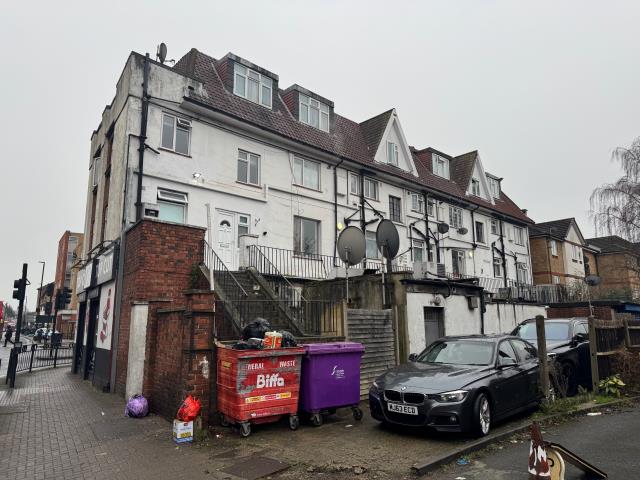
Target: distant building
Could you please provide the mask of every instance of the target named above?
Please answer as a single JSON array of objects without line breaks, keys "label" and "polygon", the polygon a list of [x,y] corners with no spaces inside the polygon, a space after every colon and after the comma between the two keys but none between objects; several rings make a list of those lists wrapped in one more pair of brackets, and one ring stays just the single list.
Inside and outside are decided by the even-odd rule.
[{"label": "distant building", "polygon": [[532,263],[533,283],[537,285],[550,285],[554,284],[571,285],[577,281],[582,282],[587,274],[597,274],[597,263],[594,255],[599,251],[585,240],[574,218],[557,220],[539,223],[529,227]]},{"label": "distant building", "polygon": [[[84,234],[82,233],[72,232],[67,230],[63,234],[58,243],[58,253],[56,267],[56,271],[54,283],[55,287],[53,297],[55,299],[56,294],[64,288],[71,288],[71,300],[65,305],[63,309],[59,309],[57,313],[56,328],[68,338],[72,338],[75,328],[77,317],[77,298],[75,290],[75,283],[71,283],[73,275],[72,270],[76,260],[74,253],[78,248],[82,249]],[[52,310],[55,310],[55,302]]]},{"label": "distant building", "polygon": [[640,297],[640,249],[638,244],[630,242],[618,236],[603,237],[588,239],[587,243],[599,249],[596,261],[598,274],[601,280],[598,290],[601,296],[636,298]]}]

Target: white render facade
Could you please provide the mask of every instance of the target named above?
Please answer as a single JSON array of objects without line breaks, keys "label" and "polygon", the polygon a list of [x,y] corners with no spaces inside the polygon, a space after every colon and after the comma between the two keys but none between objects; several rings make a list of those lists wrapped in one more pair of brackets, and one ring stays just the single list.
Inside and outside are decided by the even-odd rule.
[{"label": "white render facade", "polygon": [[[516,218],[495,209],[495,188],[500,196],[500,179],[486,174],[479,154],[469,159],[473,166],[464,196],[456,196],[425,181],[419,151],[409,147],[395,110],[389,112],[376,152],[369,152],[376,162],[367,165],[290,138],[188,99],[195,95],[207,97],[202,81],[150,60],[148,90],[150,94],[141,196],[145,213],[165,220],[207,227],[207,204],[211,205],[213,248],[231,271],[241,267],[240,241],[294,253],[334,257],[339,224],[353,215],[351,224],[359,227],[359,175],[365,176],[366,220],[376,219],[376,212],[395,221],[400,237],[399,255],[394,261],[395,269],[414,269],[430,276],[443,272],[454,278],[480,277],[482,286],[492,292],[513,282],[532,284],[526,214]],[[101,124],[92,136],[87,194],[84,258],[101,243],[117,239],[128,226],[135,223],[143,69],[144,57],[132,52],[118,82],[114,101],[103,113]],[[452,177],[456,159],[439,152],[432,157],[443,160],[442,175]],[[285,275],[305,277],[305,271],[292,270],[284,263],[278,266]],[[325,116],[321,107],[318,127],[325,127],[329,117],[334,123],[331,103],[331,117]],[[438,225],[443,222],[452,226],[446,234],[438,234]],[[268,95],[269,85],[261,84],[259,103]],[[425,231],[425,210],[428,204],[430,233]],[[377,223],[367,226],[368,238],[372,240]],[[379,264],[375,248],[368,248],[374,264]],[[237,65],[252,66],[249,62],[238,60]],[[272,87],[273,101],[280,93]],[[432,250],[427,252],[425,233]],[[261,104],[251,108],[269,108]],[[434,171],[441,167],[429,166]]]}]

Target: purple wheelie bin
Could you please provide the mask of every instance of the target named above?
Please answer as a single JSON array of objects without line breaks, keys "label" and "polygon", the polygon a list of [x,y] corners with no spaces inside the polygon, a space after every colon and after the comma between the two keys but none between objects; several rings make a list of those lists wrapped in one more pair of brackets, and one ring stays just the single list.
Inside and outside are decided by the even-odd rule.
[{"label": "purple wheelie bin", "polygon": [[304,345],[306,352],[302,360],[300,395],[300,409],[310,414],[313,426],[320,426],[323,421],[323,414],[334,413],[337,408],[348,407],[352,408],[354,420],[361,420],[364,412],[359,408],[360,398],[360,364],[364,349],[363,344],[352,342],[335,342],[333,343],[321,343]]}]

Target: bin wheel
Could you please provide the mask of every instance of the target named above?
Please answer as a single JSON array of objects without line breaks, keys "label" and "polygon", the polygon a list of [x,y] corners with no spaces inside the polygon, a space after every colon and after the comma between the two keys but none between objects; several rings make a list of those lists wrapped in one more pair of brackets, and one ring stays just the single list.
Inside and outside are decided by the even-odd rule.
[{"label": "bin wheel", "polygon": [[312,413],[311,419],[313,426],[317,427],[321,426],[323,422],[323,418],[321,413],[314,413],[313,415]]},{"label": "bin wheel", "polygon": [[289,417],[289,426],[291,430],[297,430],[299,426],[299,419],[297,415],[293,415]]},{"label": "bin wheel", "polygon": [[240,424],[240,435],[245,438],[251,435],[251,427],[250,423],[246,422],[244,422]]},{"label": "bin wheel", "polygon": [[363,417],[363,411],[358,407],[354,407],[353,410],[353,416],[356,421],[361,421]]},{"label": "bin wheel", "polygon": [[230,425],[230,423],[225,415],[221,413],[219,416],[220,425],[223,427],[229,427]]}]

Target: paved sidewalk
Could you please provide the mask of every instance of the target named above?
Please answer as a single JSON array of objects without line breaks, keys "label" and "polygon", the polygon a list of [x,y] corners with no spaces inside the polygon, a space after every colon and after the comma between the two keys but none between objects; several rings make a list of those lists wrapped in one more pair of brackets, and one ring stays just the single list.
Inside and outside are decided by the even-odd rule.
[{"label": "paved sidewalk", "polygon": [[[8,343],[4,348],[4,337],[2,333],[2,340],[0,343],[0,377],[5,377],[7,371],[10,353],[10,352],[14,344]],[[30,345],[32,342],[31,338],[21,334],[21,342],[25,345]],[[11,338],[14,340],[15,336]]]}]

